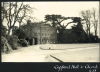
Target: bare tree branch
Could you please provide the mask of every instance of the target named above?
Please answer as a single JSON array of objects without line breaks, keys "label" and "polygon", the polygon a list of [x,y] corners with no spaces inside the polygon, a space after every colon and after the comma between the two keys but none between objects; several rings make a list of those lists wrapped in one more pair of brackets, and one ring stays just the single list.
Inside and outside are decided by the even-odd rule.
[{"label": "bare tree branch", "polygon": [[[15,24],[17,20],[16,21],[19,11],[20,13],[21,8],[23,4],[23,1],[22,4],[21,4],[19,9],[18,10],[16,15],[15,16],[14,22],[12,26],[12,28]],[[17,6],[17,5],[16,4],[16,6]]]}]

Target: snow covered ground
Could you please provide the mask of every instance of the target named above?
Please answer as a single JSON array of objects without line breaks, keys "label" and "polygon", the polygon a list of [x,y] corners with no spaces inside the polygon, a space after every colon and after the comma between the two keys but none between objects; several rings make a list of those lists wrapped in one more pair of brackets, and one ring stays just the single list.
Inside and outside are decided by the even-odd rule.
[{"label": "snow covered ground", "polygon": [[64,62],[99,62],[99,49],[97,48],[92,49],[94,48],[90,49],[87,49],[74,51],[69,52],[71,51],[67,52],[65,52],[53,54],[51,55],[59,59]]},{"label": "snow covered ground", "polygon": [[[18,50],[12,50],[14,51],[8,54],[2,54],[1,57],[1,61],[4,62],[60,62],[54,58],[51,57],[50,55],[51,55],[63,61],[64,62],[99,62],[99,43],[91,43],[93,44],[88,43],[86,44],[52,44],[38,45],[34,45],[26,47],[19,48]],[[50,47],[50,51],[49,49]]]}]

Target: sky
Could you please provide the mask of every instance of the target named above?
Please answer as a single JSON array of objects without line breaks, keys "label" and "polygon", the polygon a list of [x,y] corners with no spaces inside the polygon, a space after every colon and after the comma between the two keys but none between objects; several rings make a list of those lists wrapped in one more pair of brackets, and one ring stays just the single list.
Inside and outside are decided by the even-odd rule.
[{"label": "sky", "polygon": [[90,9],[94,8],[92,7],[99,8],[99,2],[94,2],[96,1],[90,2],[92,1],[88,2],[89,1],[85,2],[69,2],[65,1],[63,2],[32,2],[34,3],[30,2],[30,5],[35,7],[35,8],[38,10],[34,12],[34,16],[38,16],[36,17],[40,19],[40,20],[44,20],[44,16],[47,14],[61,14],[63,16],[67,16],[65,17],[72,16],[81,16],[79,15],[80,11]]},{"label": "sky", "polygon": [[[53,14],[57,14],[61,15],[65,17],[80,17],[81,16],[80,13],[83,9],[84,10],[90,9],[91,11],[92,8],[96,8],[98,11],[99,7],[99,1],[85,1],[87,2],[83,1],[84,2],[80,1],[81,2],[75,1],[71,1],[73,2],[67,1],[60,1],[56,2],[58,1],[55,1],[51,2],[53,1],[45,2],[47,1],[43,2],[41,2],[37,1],[39,2],[34,1],[32,2],[25,2],[25,4],[29,4],[31,7],[35,7],[36,9],[37,10],[33,10],[35,11],[30,15],[37,18],[39,22],[40,21],[45,21],[44,16],[45,18],[45,15],[49,14],[49,15]],[[70,25],[66,28],[71,28],[71,25]],[[66,20],[68,21],[64,21],[67,22],[72,21],[70,20]],[[18,23],[15,24],[18,26]]]}]

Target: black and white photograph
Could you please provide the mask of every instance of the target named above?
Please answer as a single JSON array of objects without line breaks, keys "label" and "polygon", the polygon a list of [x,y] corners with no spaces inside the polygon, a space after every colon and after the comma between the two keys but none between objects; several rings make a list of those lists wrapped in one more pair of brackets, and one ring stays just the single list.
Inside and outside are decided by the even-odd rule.
[{"label": "black and white photograph", "polygon": [[14,2],[8,1],[10,2],[1,2],[1,62],[100,62],[99,51],[100,34],[99,27],[100,29],[99,19],[100,15],[99,6],[99,1],[57,1],[31,1],[27,2],[23,1],[17,2],[12,1]]}]

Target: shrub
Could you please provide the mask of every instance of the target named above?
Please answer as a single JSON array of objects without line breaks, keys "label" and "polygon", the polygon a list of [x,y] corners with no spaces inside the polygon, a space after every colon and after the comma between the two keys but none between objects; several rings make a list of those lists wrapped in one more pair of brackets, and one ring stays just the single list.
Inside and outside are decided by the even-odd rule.
[{"label": "shrub", "polygon": [[8,43],[7,39],[5,37],[1,36],[1,52],[4,53],[8,53],[12,51],[11,47]]},{"label": "shrub", "polygon": [[4,45],[6,41],[6,40],[2,35],[1,38],[1,52],[4,52]]},{"label": "shrub", "polygon": [[21,47],[22,46],[20,41],[18,41],[17,45],[18,43],[18,47]]},{"label": "shrub", "polygon": [[20,29],[18,29],[14,31],[13,35],[19,36],[18,37],[19,39],[23,39],[27,37],[26,36],[25,32]]},{"label": "shrub", "polygon": [[27,47],[28,45],[27,41],[24,39],[21,41],[21,45],[24,47]]},{"label": "shrub", "polygon": [[18,42],[17,44],[18,40],[18,37],[16,36],[8,36],[7,38],[8,42],[11,46],[13,50],[14,50],[18,49]]}]

